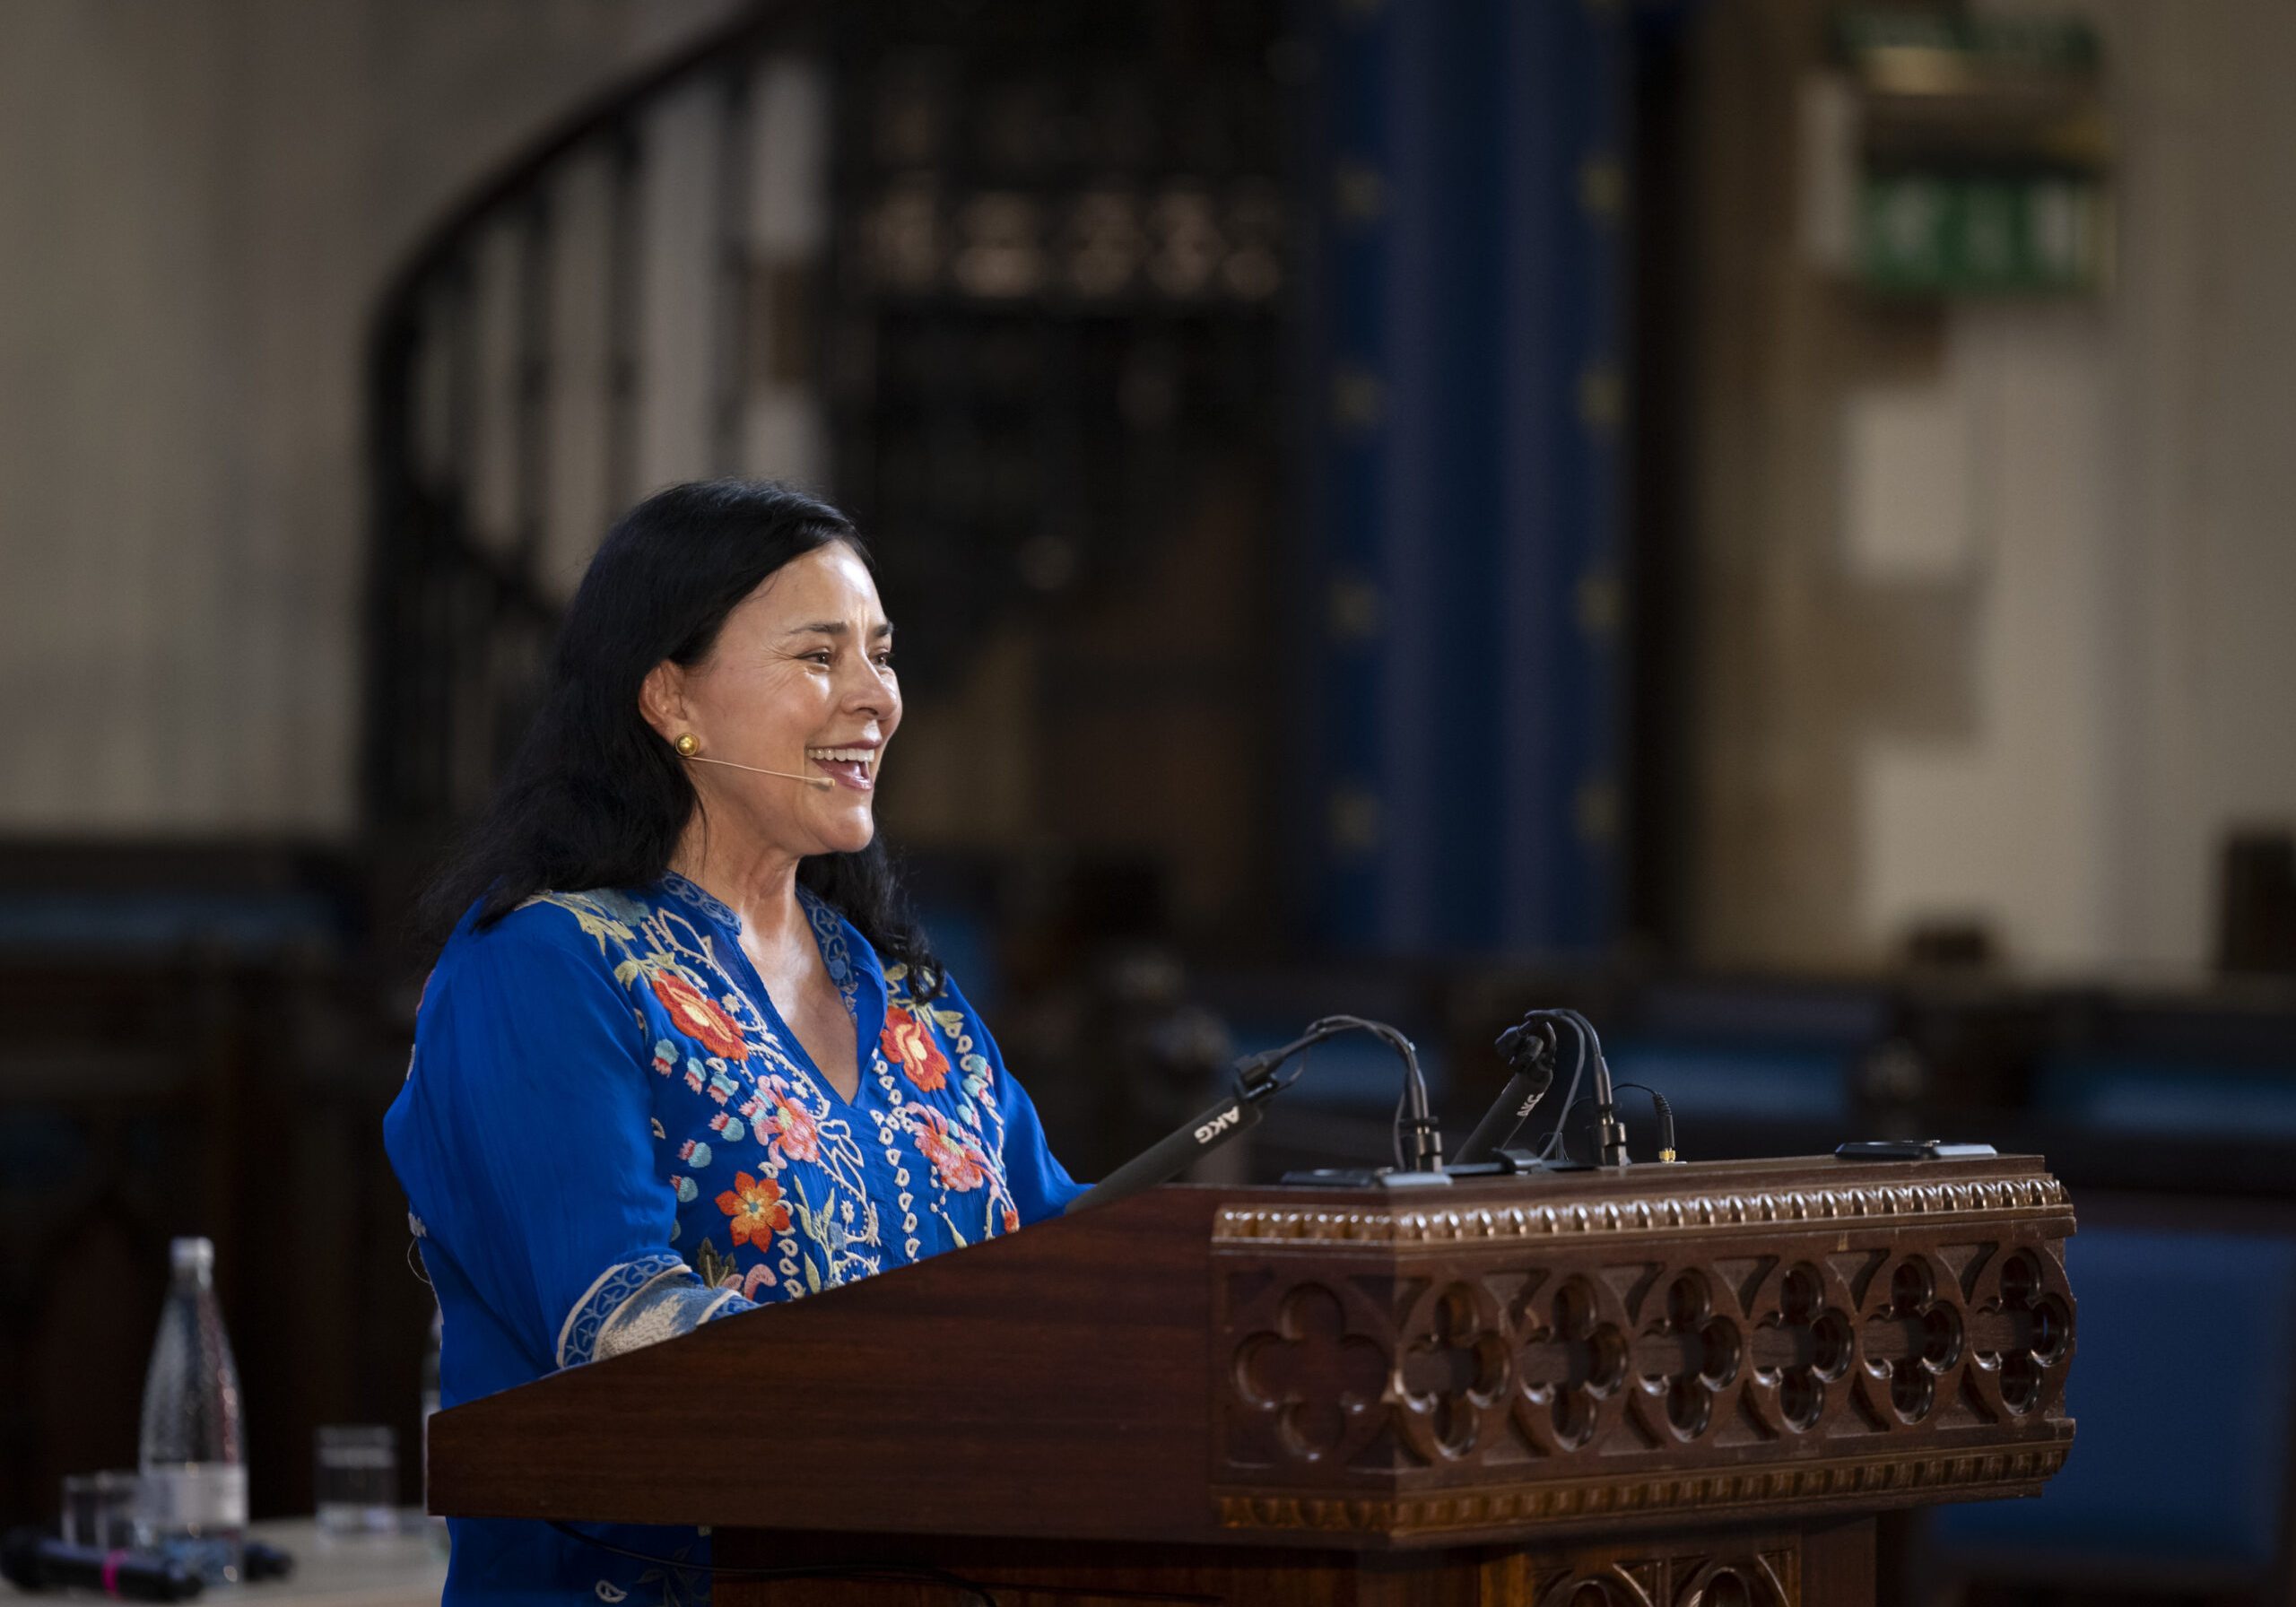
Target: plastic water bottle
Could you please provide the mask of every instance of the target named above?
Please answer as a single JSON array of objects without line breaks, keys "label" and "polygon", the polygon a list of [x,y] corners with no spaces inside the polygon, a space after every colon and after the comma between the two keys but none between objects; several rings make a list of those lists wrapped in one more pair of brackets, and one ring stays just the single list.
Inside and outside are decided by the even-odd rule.
[{"label": "plastic water bottle", "polygon": [[213,1246],[204,1238],[184,1238],[170,1244],[171,1286],[161,1318],[144,1394],[141,1433],[140,1529],[144,1542],[187,1562],[212,1583],[238,1582],[242,1571],[248,1501],[240,1385],[213,1286]]}]

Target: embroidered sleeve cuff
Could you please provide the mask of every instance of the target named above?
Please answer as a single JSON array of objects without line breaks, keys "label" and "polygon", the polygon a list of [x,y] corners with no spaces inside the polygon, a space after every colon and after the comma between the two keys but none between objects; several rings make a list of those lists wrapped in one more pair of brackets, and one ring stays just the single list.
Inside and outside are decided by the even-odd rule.
[{"label": "embroidered sleeve cuff", "polygon": [[570,1312],[558,1342],[557,1362],[561,1368],[602,1359],[685,1333],[703,1323],[753,1307],[736,1291],[709,1287],[676,1255],[665,1251],[610,1266]]}]

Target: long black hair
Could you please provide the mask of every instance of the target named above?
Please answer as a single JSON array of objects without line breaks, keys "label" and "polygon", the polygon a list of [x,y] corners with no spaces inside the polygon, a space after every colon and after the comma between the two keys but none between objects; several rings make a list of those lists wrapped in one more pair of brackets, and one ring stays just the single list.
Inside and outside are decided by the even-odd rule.
[{"label": "long black hair", "polygon": [[[462,839],[422,899],[422,916],[434,930],[451,925],[476,901],[478,927],[488,926],[537,892],[648,887],[662,877],[699,803],[687,767],[640,714],[639,691],[646,675],[665,659],[687,666],[707,658],[729,613],[770,575],[801,554],[842,542],[868,564],[869,555],[846,516],[826,503],[775,482],[721,480],[676,485],[648,498],[618,521],[594,558],[563,618],[542,705],[496,798]],[[902,893],[880,837],[860,851],[809,856],[799,863],[798,881],[839,910],[886,960],[909,965],[919,998],[939,992],[940,970]]]}]

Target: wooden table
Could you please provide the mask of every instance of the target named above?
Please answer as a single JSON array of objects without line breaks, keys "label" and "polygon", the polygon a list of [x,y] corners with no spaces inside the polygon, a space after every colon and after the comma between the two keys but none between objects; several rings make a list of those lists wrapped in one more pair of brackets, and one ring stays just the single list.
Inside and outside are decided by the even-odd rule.
[{"label": "wooden table", "polygon": [[443,1532],[433,1533],[432,1522],[411,1512],[405,1515],[409,1528],[397,1534],[339,1538],[323,1534],[313,1518],[260,1523],[253,1526],[254,1535],[289,1552],[295,1559],[295,1570],[287,1580],[256,1584],[243,1593],[250,1607],[302,1607],[306,1603],[331,1607],[438,1607],[446,1580],[447,1561]]},{"label": "wooden table", "polygon": [[[314,1518],[261,1522],[252,1526],[251,1535],[290,1552],[296,1563],[290,1578],[203,1594],[201,1601],[244,1601],[251,1607],[438,1607],[448,1572],[443,1534],[433,1534],[429,1521],[412,1512],[404,1515],[409,1528],[398,1534],[339,1539],[321,1534]],[[12,1586],[2,1586],[16,1596],[26,1594]],[[92,1592],[71,1594],[98,1600]]]}]

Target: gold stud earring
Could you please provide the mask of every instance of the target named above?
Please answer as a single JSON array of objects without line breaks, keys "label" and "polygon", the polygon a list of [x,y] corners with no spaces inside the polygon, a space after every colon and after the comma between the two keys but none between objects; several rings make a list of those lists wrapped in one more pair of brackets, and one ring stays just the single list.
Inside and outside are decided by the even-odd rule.
[{"label": "gold stud earring", "polygon": [[698,754],[700,745],[699,739],[694,734],[687,733],[680,735],[674,743],[676,752],[682,757],[690,759]]}]

